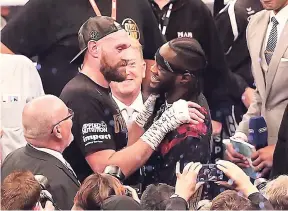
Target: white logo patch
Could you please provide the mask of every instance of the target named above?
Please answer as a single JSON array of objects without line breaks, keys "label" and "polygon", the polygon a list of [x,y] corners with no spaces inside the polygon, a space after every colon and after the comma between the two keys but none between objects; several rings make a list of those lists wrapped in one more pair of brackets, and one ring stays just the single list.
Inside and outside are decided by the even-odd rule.
[{"label": "white logo patch", "polygon": [[87,123],[82,126],[82,133],[83,135],[88,133],[107,132],[108,132],[107,128],[107,124],[103,121],[100,123]]},{"label": "white logo patch", "polygon": [[193,36],[192,32],[177,32],[178,38],[183,37],[193,38]]}]

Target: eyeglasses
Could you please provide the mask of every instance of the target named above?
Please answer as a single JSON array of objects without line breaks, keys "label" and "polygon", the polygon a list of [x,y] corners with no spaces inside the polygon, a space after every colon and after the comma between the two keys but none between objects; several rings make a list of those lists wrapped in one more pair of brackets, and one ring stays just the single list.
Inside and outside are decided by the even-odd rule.
[{"label": "eyeglasses", "polygon": [[68,108],[68,113],[69,113],[67,117],[66,117],[60,121],[53,125],[51,132],[52,135],[54,128],[62,122],[68,120],[68,119],[72,119],[74,116],[74,111],[72,109]]}]

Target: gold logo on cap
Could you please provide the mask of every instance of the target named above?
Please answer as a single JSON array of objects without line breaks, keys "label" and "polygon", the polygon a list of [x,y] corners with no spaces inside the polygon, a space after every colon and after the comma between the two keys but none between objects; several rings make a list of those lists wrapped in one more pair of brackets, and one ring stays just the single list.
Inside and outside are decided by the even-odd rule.
[{"label": "gold logo on cap", "polygon": [[127,18],[123,20],[122,24],[124,28],[129,34],[132,37],[138,40],[140,40],[140,32],[138,27],[135,21],[130,18]]}]

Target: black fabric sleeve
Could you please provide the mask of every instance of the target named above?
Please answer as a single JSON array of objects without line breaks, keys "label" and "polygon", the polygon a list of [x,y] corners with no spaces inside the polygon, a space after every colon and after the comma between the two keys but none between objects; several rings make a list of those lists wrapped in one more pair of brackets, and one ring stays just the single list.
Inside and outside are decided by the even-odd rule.
[{"label": "black fabric sleeve", "polygon": [[[246,88],[249,87],[249,84],[253,83],[253,77],[251,73],[251,67],[250,57],[247,46],[246,39],[246,33],[247,21],[243,15],[239,15],[235,10],[235,15],[237,23],[238,33],[238,37],[234,42],[234,36],[230,20],[230,17],[228,13],[228,6],[224,11],[218,14],[215,19],[216,28],[217,28],[222,45],[225,53],[228,66],[233,73],[239,87],[238,92],[234,93],[234,97],[238,98],[242,95]],[[249,78],[250,75],[251,81],[246,81],[245,77]],[[244,77],[241,75],[246,75]]]},{"label": "black fabric sleeve", "polygon": [[231,47],[233,43],[234,37],[231,24],[230,22],[229,15],[227,9],[221,13],[218,14],[215,18],[215,24],[219,34],[219,37],[222,43],[224,52],[228,52],[229,48]]},{"label": "black fabric sleeve", "polygon": [[166,209],[164,210],[188,210],[188,206],[186,201],[183,198],[179,197],[172,197],[174,198],[170,198],[167,202]]},{"label": "black fabric sleeve", "polygon": [[16,54],[20,54],[24,55],[28,57],[32,57],[42,52],[46,49],[56,40],[56,36],[55,27],[57,20],[53,20],[51,19],[53,11],[57,6],[58,1],[42,0],[30,0],[19,12],[18,14],[14,16],[2,30],[1,33],[1,42],[9,48],[13,52]]},{"label": "black fabric sleeve", "polygon": [[202,19],[203,27],[202,31],[205,31],[205,39],[203,36],[203,41],[201,44],[205,52],[208,61],[208,65],[205,72],[204,77],[204,94],[208,101],[209,106],[211,110],[211,114],[214,120],[214,113],[226,103],[229,101],[229,94],[227,89],[229,80],[229,73],[227,65],[225,60],[224,53],[217,31],[214,21],[210,12],[208,8],[203,4],[201,11],[203,11],[203,21]]},{"label": "black fabric sleeve", "polygon": [[147,59],[154,60],[154,58],[155,54],[159,47],[160,47],[165,43],[165,39],[160,32],[158,25],[157,19],[156,18],[151,7],[151,6],[147,0],[143,0],[145,1],[141,1],[141,4],[139,3],[142,10],[142,14],[144,14],[144,30],[143,28],[144,40],[143,53],[144,59]]},{"label": "black fabric sleeve", "polygon": [[282,119],[278,135],[278,141],[277,141],[273,157],[273,164],[271,173],[271,177],[274,178],[279,177],[277,176],[288,174],[288,129],[287,131],[288,125],[288,105],[287,105]]},{"label": "black fabric sleeve", "polygon": [[251,202],[256,208],[260,208],[262,210],[274,210],[273,206],[271,204],[260,192],[255,192],[257,193],[252,193],[252,194],[248,196],[248,198]]},{"label": "black fabric sleeve", "polygon": [[110,124],[114,123],[112,117],[108,120],[107,112],[100,101],[100,100],[93,99],[93,101],[86,100],[82,100],[82,104],[77,106],[69,105],[75,112],[74,120],[76,129],[77,129],[76,134],[79,134],[80,147],[84,156],[88,155],[95,152],[108,149],[116,150],[116,147],[114,137],[113,128]]}]

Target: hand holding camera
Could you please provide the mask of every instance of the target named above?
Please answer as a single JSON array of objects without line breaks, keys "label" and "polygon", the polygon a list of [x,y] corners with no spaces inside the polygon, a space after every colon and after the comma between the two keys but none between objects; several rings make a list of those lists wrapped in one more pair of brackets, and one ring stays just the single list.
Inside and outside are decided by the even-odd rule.
[{"label": "hand holding camera", "polygon": [[220,160],[216,162],[217,168],[221,170],[229,179],[229,181],[227,182],[216,182],[219,184],[223,185],[227,187],[233,188],[238,191],[240,191],[247,197],[251,194],[257,192],[258,192],[258,190],[250,181],[250,177],[246,175],[244,171],[232,162],[221,160]]},{"label": "hand holding camera", "polygon": [[191,162],[186,165],[182,173],[180,171],[180,164],[181,163],[177,162],[176,167],[176,173],[177,179],[175,189],[175,194],[184,199],[188,202],[189,200],[196,191],[200,188],[203,183],[204,182],[198,182],[197,184],[197,177],[199,172],[202,167],[201,163],[198,162],[196,163]]}]

